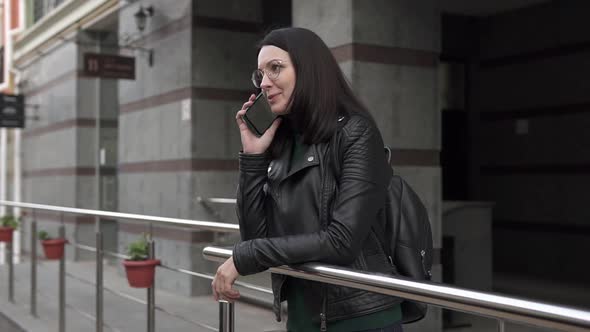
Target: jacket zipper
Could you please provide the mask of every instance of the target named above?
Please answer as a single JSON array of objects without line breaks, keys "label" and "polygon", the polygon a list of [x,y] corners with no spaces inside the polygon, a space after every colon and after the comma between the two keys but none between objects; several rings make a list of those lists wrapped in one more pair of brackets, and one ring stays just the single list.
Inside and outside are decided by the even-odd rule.
[{"label": "jacket zipper", "polygon": [[426,277],[428,274],[426,270],[424,260],[425,262],[425,250],[421,250],[420,254],[421,256],[421,261],[423,269],[423,272]]},{"label": "jacket zipper", "polygon": [[[425,251],[426,247],[426,243],[423,243],[422,245],[422,249],[420,253],[421,257],[421,261],[424,274],[426,278],[428,278],[429,281],[431,277],[431,271],[427,270],[425,264],[425,256],[426,252]],[[427,228],[426,224],[424,224],[423,230],[423,234],[426,234]]]},{"label": "jacket zipper", "polygon": [[[322,204],[323,209],[321,211],[324,220],[321,226],[325,232],[327,228],[328,224],[328,219],[330,215],[329,207],[326,190],[332,187],[332,179],[329,178],[330,176],[328,173],[330,172],[330,165],[324,163],[323,168],[324,176],[322,180]],[[322,285],[322,305],[320,313],[320,331],[324,332],[327,331],[327,325],[326,308],[327,296],[326,285]],[[329,145],[328,149],[333,151],[334,147],[330,146]],[[331,176],[334,176],[333,173]]]},{"label": "jacket zipper", "polygon": [[322,308],[320,314],[320,331],[327,331],[327,327],[326,308],[326,290],[325,285],[322,289],[322,296],[323,294],[322,303]]}]

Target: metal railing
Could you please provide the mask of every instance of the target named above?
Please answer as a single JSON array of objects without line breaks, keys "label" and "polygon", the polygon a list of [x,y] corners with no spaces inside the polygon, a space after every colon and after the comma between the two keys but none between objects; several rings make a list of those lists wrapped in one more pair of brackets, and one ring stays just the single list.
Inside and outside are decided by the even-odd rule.
[{"label": "metal railing", "polygon": [[[316,264],[311,263],[296,267],[283,266],[269,269],[274,273],[335,285],[349,287],[421,302],[445,308],[497,319],[499,323],[499,330],[503,329],[504,321],[508,321],[541,327],[559,329],[567,331],[590,331],[590,312],[571,308],[482,292],[469,290],[431,282],[418,282],[399,277],[391,277],[350,270],[340,267]],[[212,261],[222,262],[232,256],[232,250],[213,247],[207,247],[202,251],[205,258]]]},{"label": "metal railing", "polygon": [[[509,321],[541,327],[559,329],[567,331],[590,331],[590,312],[577,309],[470,290],[429,282],[418,282],[402,278],[377,275],[317,264],[308,264],[298,267],[280,267],[269,269],[274,273],[331,284],[355,288],[421,302],[449,309],[490,317],[498,321],[498,331],[504,331],[505,321]],[[31,226],[31,291],[31,315],[36,315],[36,263],[36,238],[36,225],[35,210],[41,210],[58,212],[63,215],[59,233],[63,235],[63,217],[65,213],[132,220],[148,222],[152,232],[152,222],[177,226],[188,226],[196,228],[221,232],[238,232],[238,225],[214,222],[147,216],[143,215],[52,206],[37,204],[0,201],[0,205],[24,208],[33,211]],[[102,258],[104,254],[119,258],[127,258],[122,254],[105,251],[102,246],[102,234],[99,227],[96,230],[96,248],[73,243],[78,249],[96,251],[97,274],[96,279],[96,331],[101,332],[103,327],[102,310],[103,306],[102,295],[104,289],[102,277]],[[234,307],[232,303],[219,301],[219,331],[235,331]],[[60,332],[65,331],[65,261],[63,257],[60,266],[60,315]],[[153,332],[155,328],[155,293],[152,287],[147,293],[147,332]],[[202,252],[206,259],[214,261],[223,261],[231,257],[231,250],[207,246]],[[212,275],[161,265],[162,268],[212,280]],[[237,285],[259,291],[270,292],[268,289],[239,282],[235,282]],[[235,201],[224,199],[200,199],[204,202],[219,203],[234,203]],[[8,259],[10,277],[14,277],[11,264],[12,259]],[[154,241],[150,240],[150,252],[153,257]],[[13,289],[9,293],[9,300],[13,301]],[[9,287],[13,287],[13,282],[9,282]]]},{"label": "metal railing", "polygon": [[[36,211],[50,211],[61,215],[61,223],[59,227],[59,237],[65,237],[64,214],[70,214],[136,221],[148,223],[149,229],[148,241],[150,258],[154,258],[155,248],[155,242],[152,238],[153,232],[153,224],[160,224],[187,227],[218,232],[229,232],[234,233],[239,231],[239,225],[225,223],[153,216],[125,213],[74,208],[39,204],[15,202],[0,200],[0,205],[19,208],[31,211],[30,232],[31,249],[30,268],[31,277],[30,312],[32,316],[37,317],[37,222]],[[103,259],[105,255],[120,259],[127,259],[128,256],[115,252],[104,250],[103,245],[103,235],[97,223],[95,242],[95,247],[74,243],[68,244],[79,249],[95,253],[96,274],[95,285],[95,328],[96,332],[102,332],[105,326],[103,314],[104,308],[103,294],[105,290],[103,276]],[[65,254],[59,261],[58,292],[59,296],[58,307],[58,332],[66,332],[66,305],[65,298],[66,287]],[[155,315],[156,307],[155,290],[153,286],[147,289],[146,300],[147,318],[146,323],[148,332],[155,332]],[[234,309],[232,304],[220,301],[220,331],[230,331],[234,324],[233,315]],[[8,275],[8,300],[14,304],[14,272],[12,246],[9,242],[6,248]],[[157,267],[196,277],[212,280],[214,276],[161,264]],[[237,285],[250,290],[272,294],[271,290],[238,281]],[[141,303],[143,301],[115,292],[115,294]],[[209,329],[213,328],[204,324],[195,323]],[[100,219],[96,219],[99,224]]]},{"label": "metal railing", "polygon": [[[339,267],[314,264],[306,264],[295,269],[286,266],[270,269],[272,272],[325,283],[367,290],[379,293],[422,302],[453,310],[494,318],[498,323],[498,331],[505,331],[505,320],[548,328],[559,328],[569,331],[590,331],[590,312],[571,308],[487,293],[473,291],[441,284],[418,282],[406,279],[380,276],[343,269]],[[212,247],[208,247],[203,250],[204,257],[209,260],[221,262],[231,257],[231,251],[226,249]],[[219,198],[209,198],[197,197],[197,201],[214,211],[210,204],[235,204],[237,199]]]}]

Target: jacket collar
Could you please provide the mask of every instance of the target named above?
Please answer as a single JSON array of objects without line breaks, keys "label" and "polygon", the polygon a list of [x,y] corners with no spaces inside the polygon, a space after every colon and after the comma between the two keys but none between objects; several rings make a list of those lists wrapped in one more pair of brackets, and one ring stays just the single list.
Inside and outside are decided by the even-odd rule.
[{"label": "jacket collar", "polygon": [[287,178],[300,171],[308,167],[319,165],[319,155],[317,146],[314,144],[306,146],[301,159],[295,161],[293,165],[291,165],[291,158],[293,146],[293,142],[291,139],[286,145],[280,156],[272,161],[269,167],[268,173],[268,177],[274,181],[282,182]]}]

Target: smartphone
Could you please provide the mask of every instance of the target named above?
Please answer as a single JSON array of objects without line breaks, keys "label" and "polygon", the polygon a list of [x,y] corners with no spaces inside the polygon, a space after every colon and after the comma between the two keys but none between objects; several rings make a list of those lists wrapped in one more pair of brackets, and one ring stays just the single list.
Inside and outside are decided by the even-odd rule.
[{"label": "smartphone", "polygon": [[253,103],[246,111],[243,117],[244,120],[252,132],[259,137],[263,135],[266,130],[270,127],[276,118],[276,114],[272,113],[271,108],[264,94],[261,91],[256,97]]}]

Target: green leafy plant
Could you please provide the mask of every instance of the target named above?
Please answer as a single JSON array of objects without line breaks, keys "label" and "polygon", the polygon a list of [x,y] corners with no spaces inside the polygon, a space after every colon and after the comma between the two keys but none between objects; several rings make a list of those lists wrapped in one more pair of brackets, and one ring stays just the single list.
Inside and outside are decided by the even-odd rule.
[{"label": "green leafy plant", "polygon": [[38,232],[38,238],[43,241],[51,239],[48,232],[44,230],[42,230]]},{"label": "green leafy plant", "polygon": [[134,261],[147,260],[149,257],[149,248],[148,239],[145,233],[142,233],[140,239],[136,241],[129,244],[127,251],[128,256],[130,257],[129,259]]},{"label": "green leafy plant", "polygon": [[8,227],[16,229],[18,227],[19,223],[18,219],[13,216],[9,215],[4,215],[0,220],[0,225],[3,227]]}]

